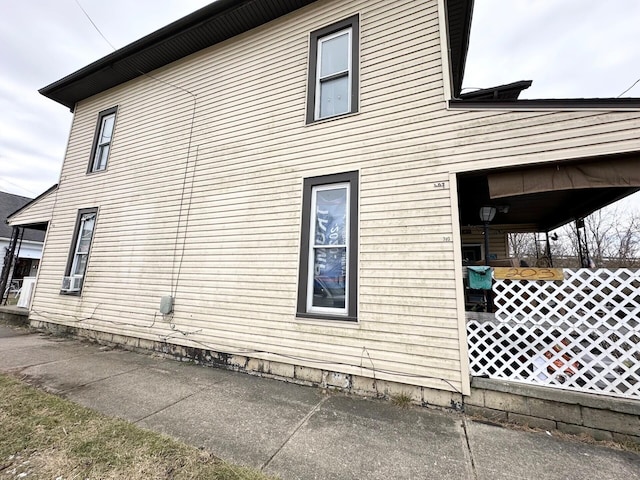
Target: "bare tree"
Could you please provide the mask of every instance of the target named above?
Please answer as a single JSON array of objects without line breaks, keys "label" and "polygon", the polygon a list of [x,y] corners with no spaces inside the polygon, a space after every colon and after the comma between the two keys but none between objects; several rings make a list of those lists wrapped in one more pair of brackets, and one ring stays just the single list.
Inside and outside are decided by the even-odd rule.
[{"label": "bare tree", "polygon": [[[524,261],[531,266],[549,266],[551,263],[547,255],[546,238],[544,234],[526,233],[509,233],[508,236],[510,255]],[[551,258],[567,255],[567,250],[562,242],[553,239],[553,235],[550,241]]]},{"label": "bare tree", "polygon": [[[622,212],[617,208],[610,207],[595,212],[584,219],[584,229],[580,231],[580,235],[586,244],[589,256],[595,265],[613,268],[631,268],[640,267],[640,212]],[[578,240],[575,223],[573,222],[557,230],[557,241],[551,240],[550,247],[554,266],[571,268],[580,267]],[[510,233],[508,236],[510,255],[523,260],[533,267],[545,262],[546,248],[542,233],[537,236],[533,233]]]},{"label": "bare tree", "polygon": [[535,245],[535,238],[533,233],[508,233],[508,238],[509,252],[510,256],[522,259],[528,259],[536,256]]},{"label": "bare tree", "polygon": [[[584,229],[580,234],[586,244],[589,256],[595,265],[613,268],[624,267],[635,267],[640,266],[640,215],[636,213],[629,213],[621,214],[618,208],[610,208],[597,211],[584,219]],[[574,252],[578,252],[578,236],[574,222],[563,227],[563,232]]]}]

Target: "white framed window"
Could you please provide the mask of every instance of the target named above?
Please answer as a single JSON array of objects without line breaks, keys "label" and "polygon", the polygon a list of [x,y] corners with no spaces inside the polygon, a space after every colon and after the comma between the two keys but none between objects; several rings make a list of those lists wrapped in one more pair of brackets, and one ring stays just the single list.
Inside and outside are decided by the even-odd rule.
[{"label": "white framed window", "polygon": [[356,15],[330,26],[311,33],[310,40],[310,48],[307,111],[307,123],[350,113],[356,112],[358,107],[358,53],[359,17]]},{"label": "white framed window", "polygon": [[348,270],[349,242],[349,183],[344,183],[312,187],[311,195],[311,211],[309,257],[307,292],[307,312],[316,312],[347,315],[349,274]]},{"label": "white framed window", "polygon": [[98,122],[92,148],[91,158],[88,172],[96,172],[106,170],[114,130],[117,107],[114,107],[99,113]]},{"label": "white framed window", "polygon": [[357,202],[357,171],[343,174],[333,175],[305,179],[303,199],[302,240],[300,271],[300,279],[297,314],[301,317],[326,318],[345,320],[357,320]]},{"label": "white framed window", "polygon": [[318,40],[316,88],[315,120],[321,119],[350,112],[351,86],[350,82],[351,70],[351,43],[352,29],[348,28]]},{"label": "white framed window", "polygon": [[65,276],[62,283],[62,293],[73,294],[79,294],[81,290],[87,267],[90,249],[95,229],[97,214],[97,208],[91,208],[89,209],[83,209],[79,211],[68,261]]}]

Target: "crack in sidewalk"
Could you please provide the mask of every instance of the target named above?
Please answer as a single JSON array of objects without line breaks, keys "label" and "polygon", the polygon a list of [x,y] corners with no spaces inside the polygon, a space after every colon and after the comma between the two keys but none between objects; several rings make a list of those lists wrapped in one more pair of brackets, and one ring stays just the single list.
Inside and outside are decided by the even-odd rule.
[{"label": "crack in sidewalk", "polygon": [[90,385],[97,383],[130,373],[145,368],[144,366],[137,366],[137,367],[124,371],[120,372],[104,377],[89,381],[85,383],[76,385],[71,388],[64,390],[60,391],[66,394],[70,393]]},{"label": "crack in sidewalk", "polygon": [[30,368],[43,366],[57,363],[61,363],[66,361],[73,360],[91,355],[91,353],[85,353],[61,359],[45,361],[44,362],[27,365],[19,366],[14,367],[0,370],[0,371],[5,373],[12,374],[23,375],[24,371]]},{"label": "crack in sidewalk", "polygon": [[280,452],[290,441],[296,434],[308,421],[320,408],[331,396],[326,396],[319,401],[305,416],[297,425],[291,433],[285,440],[282,444],[269,458],[260,468],[260,472],[264,470]]},{"label": "crack in sidewalk", "polygon": [[143,421],[154,415],[155,415],[167,409],[172,407],[181,402],[192,397],[193,396],[202,392],[208,389],[210,387],[206,387],[202,388],[191,393],[167,405],[163,406],[163,407],[140,418],[133,421],[132,423],[138,424],[138,423]]},{"label": "crack in sidewalk", "polygon": [[476,480],[478,479],[478,476],[475,464],[473,453],[471,447],[470,441],[467,428],[467,421],[465,416],[463,415],[462,421],[462,425],[464,433],[467,449],[469,456],[473,478]]}]

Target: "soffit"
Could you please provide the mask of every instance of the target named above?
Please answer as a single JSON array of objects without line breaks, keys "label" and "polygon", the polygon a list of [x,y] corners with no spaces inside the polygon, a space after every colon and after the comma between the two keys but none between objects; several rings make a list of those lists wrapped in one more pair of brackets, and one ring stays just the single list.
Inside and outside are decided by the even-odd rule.
[{"label": "soffit", "polygon": [[78,101],[89,97],[228,39],[266,23],[312,3],[317,0],[219,0],[143,38],[39,90],[41,94],[72,109]]}]

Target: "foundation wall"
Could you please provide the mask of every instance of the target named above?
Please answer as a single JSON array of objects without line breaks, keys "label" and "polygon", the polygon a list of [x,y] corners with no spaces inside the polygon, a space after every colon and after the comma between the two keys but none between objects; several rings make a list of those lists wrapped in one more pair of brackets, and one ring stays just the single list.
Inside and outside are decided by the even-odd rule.
[{"label": "foundation wall", "polygon": [[640,402],[612,397],[599,396],[475,377],[472,381],[471,395],[466,396],[456,393],[342,373],[323,369],[300,366],[167,343],[32,320],[30,327],[58,335],[69,335],[107,345],[119,347],[142,353],[154,353],[183,362],[192,362],[205,366],[216,367],[279,380],[364,396],[393,399],[402,397],[406,401],[422,406],[450,408],[471,415],[502,423],[511,423],[549,430],[558,430],[565,433],[592,437],[597,440],[640,443]]},{"label": "foundation wall", "polygon": [[471,395],[465,398],[465,413],[495,421],[513,423],[548,430],[558,430],[562,432],[577,435],[586,435],[599,440],[640,443],[640,401],[588,394],[475,377],[472,381]]}]

